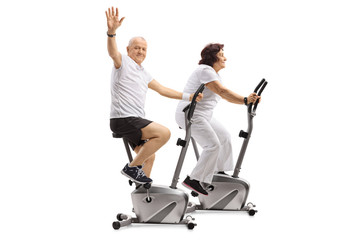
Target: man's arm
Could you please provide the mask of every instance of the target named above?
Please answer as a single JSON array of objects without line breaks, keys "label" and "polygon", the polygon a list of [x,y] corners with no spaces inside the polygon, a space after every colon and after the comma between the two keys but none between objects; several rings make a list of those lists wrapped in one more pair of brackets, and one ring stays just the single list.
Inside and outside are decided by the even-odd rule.
[{"label": "man's arm", "polygon": [[[172,89],[165,87],[158,82],[154,79],[148,84],[148,86],[149,88],[157,92],[161,95],[169,98],[176,99],[181,99],[191,101],[193,97],[194,94],[190,94],[182,93]],[[202,99],[203,95],[200,93],[196,100],[196,101],[200,101]],[[183,99],[183,94],[184,96],[187,99]]]},{"label": "man's arm", "polygon": [[157,92],[161,95],[169,98],[176,99],[182,99],[182,93],[169,88],[165,87],[158,82],[157,82],[154,78],[148,85],[149,88]]},{"label": "man's arm", "polygon": [[107,46],[108,52],[110,57],[113,59],[115,67],[118,68],[121,66],[121,54],[118,50],[116,42],[115,36],[112,37],[108,35],[116,35],[116,31],[118,27],[120,27],[125,17],[122,17],[119,21],[119,17],[118,8],[116,8],[116,12],[114,11],[114,7],[110,8],[105,12],[106,14],[108,30],[107,35],[108,33]]}]

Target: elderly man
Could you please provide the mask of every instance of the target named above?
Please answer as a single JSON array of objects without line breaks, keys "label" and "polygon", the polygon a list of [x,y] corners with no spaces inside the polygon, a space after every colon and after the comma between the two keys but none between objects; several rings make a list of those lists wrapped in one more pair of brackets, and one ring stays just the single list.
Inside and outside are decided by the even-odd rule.
[{"label": "elderly man", "polygon": [[[150,175],[155,157],[155,152],[159,150],[170,138],[170,133],[169,129],[155,122],[145,119],[144,107],[147,90],[149,88],[157,92],[161,95],[170,98],[191,101],[193,94],[179,92],[165,87],[151,77],[141,64],[145,60],[147,49],[147,44],[144,38],[140,37],[135,37],[131,39],[127,48],[127,56],[118,51],[115,37],[117,28],[121,27],[124,17],[119,19],[118,7],[115,12],[113,7],[106,12],[107,23],[108,29],[107,34],[108,36],[107,45],[109,56],[113,59],[114,65],[111,77],[111,96],[112,100],[111,104],[110,123],[110,127],[112,131],[121,135],[129,141],[133,149],[137,154],[133,161],[125,166],[121,172],[130,179],[140,184],[152,182]],[[196,100],[201,100],[202,94]]]}]

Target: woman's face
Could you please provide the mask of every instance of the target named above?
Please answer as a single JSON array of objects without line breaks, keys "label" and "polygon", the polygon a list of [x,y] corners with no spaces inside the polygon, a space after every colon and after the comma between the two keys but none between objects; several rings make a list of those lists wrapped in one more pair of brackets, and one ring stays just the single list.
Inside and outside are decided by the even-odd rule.
[{"label": "woman's face", "polygon": [[214,63],[213,67],[215,70],[217,72],[224,68],[225,68],[225,61],[227,60],[222,49],[217,53],[217,55],[218,61]]}]

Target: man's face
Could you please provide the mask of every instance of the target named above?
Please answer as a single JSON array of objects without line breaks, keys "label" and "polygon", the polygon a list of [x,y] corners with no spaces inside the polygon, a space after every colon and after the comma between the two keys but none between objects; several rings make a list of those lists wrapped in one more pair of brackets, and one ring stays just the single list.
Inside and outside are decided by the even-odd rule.
[{"label": "man's face", "polygon": [[141,64],[144,60],[146,56],[147,49],[147,45],[146,41],[140,38],[137,38],[132,41],[131,45],[127,47],[128,56],[134,60],[137,64],[141,65]]}]

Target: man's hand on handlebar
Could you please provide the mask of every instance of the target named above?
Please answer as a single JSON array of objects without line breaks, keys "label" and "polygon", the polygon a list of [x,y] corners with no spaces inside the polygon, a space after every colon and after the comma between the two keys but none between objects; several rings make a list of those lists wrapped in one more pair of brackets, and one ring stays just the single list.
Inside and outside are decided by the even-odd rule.
[{"label": "man's hand on handlebar", "polygon": [[[203,96],[203,94],[201,93],[199,93],[196,99],[196,102],[200,102],[202,100]],[[194,94],[194,93],[190,95],[190,101],[192,101]]]}]

